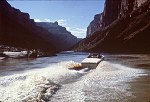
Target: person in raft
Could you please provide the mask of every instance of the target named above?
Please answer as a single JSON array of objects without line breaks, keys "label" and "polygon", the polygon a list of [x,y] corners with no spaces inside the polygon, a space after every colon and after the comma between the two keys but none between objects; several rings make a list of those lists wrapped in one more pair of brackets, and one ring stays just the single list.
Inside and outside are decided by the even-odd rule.
[{"label": "person in raft", "polygon": [[103,60],[104,56],[99,54],[100,53],[90,53],[88,56],[88,58],[102,58]]}]

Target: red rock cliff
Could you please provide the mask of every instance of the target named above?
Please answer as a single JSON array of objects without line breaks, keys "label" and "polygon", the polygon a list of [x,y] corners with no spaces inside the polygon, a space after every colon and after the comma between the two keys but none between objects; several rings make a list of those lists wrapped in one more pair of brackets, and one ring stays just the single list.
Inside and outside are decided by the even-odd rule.
[{"label": "red rock cliff", "polygon": [[128,53],[126,52],[133,53],[150,53],[150,34],[149,36],[150,30],[150,1],[148,0],[106,0],[105,5],[104,12],[102,13],[92,21],[87,30],[87,38],[86,38],[79,43],[79,44],[75,46],[75,50],[80,51],[85,51],[102,52],[100,51],[107,52],[123,52]]},{"label": "red rock cliff", "polygon": [[149,0],[106,0],[103,13],[95,15],[94,19],[90,24],[87,29],[87,38],[90,34],[91,35],[96,31],[99,29],[101,29],[107,26],[115,20],[120,18],[130,13],[134,10],[138,8],[144,3]]},{"label": "red rock cliff", "polygon": [[48,39],[43,38],[41,35],[44,34],[50,34],[49,32],[40,27],[36,26],[36,25],[33,19],[30,19],[29,15],[28,13],[24,13],[19,10],[12,7],[11,6],[6,0],[2,0],[4,1],[0,1],[0,44],[17,47],[27,48],[32,49],[38,49],[47,50],[53,52],[57,51],[56,50],[54,46],[52,45],[50,40]]}]

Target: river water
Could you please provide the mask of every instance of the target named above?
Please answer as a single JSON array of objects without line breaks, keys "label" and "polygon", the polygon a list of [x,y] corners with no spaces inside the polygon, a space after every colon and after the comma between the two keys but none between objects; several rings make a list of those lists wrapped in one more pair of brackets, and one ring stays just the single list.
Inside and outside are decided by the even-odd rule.
[{"label": "river water", "polygon": [[100,63],[96,69],[88,71],[86,70],[87,68],[78,71],[74,70],[70,70],[67,68],[73,67],[80,64],[80,62],[88,55],[85,53],[64,52],[57,55],[58,56],[40,58],[34,59],[12,59],[0,60],[0,101],[5,102],[150,102],[150,55],[144,54],[145,55],[139,54],[114,54],[116,55],[105,54],[105,59]]}]

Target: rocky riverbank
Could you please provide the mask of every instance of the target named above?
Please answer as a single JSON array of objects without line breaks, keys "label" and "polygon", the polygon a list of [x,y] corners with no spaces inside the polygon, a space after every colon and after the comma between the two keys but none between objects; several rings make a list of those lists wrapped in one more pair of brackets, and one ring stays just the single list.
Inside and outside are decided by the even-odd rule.
[{"label": "rocky riverbank", "polygon": [[3,45],[0,45],[0,52],[4,54],[6,54],[7,57],[12,57],[13,56],[15,58],[30,58],[45,57],[53,56],[57,55],[55,53],[51,54],[53,53],[47,51],[43,51],[39,49],[28,49],[17,47],[19,48],[15,47]]}]

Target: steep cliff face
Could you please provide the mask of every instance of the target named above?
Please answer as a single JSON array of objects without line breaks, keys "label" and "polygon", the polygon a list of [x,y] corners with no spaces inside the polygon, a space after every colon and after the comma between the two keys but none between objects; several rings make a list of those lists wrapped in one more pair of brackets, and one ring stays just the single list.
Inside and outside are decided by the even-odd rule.
[{"label": "steep cliff face", "polygon": [[94,32],[100,28],[103,28],[104,26],[102,22],[103,22],[103,13],[99,14],[98,14],[94,16],[94,19],[90,24],[87,29],[87,32],[86,37],[88,37],[94,33]]},{"label": "steep cliff face", "polygon": [[[77,43],[78,41],[77,37],[76,37],[70,33],[70,32],[65,29],[67,28],[58,25],[58,22],[53,23],[45,22],[37,22],[36,24],[41,27],[48,30],[52,35],[52,37],[50,37],[52,41],[53,45],[55,45],[57,49],[61,50],[62,51],[67,50]],[[47,36],[45,35],[45,37],[49,37]]]},{"label": "steep cliff face", "polygon": [[[89,32],[89,36],[85,39],[80,42],[75,48],[76,50],[81,51],[90,51],[101,52],[99,51],[108,52],[123,52],[128,53],[126,52],[141,53],[150,53],[150,34],[149,36],[150,30],[150,1],[148,0],[106,0],[105,7],[101,21],[99,21],[103,23],[103,26],[98,28],[99,29],[94,30],[94,32]],[[89,26],[88,29],[93,29],[93,27],[97,23],[91,25],[93,25],[93,26]],[[117,7],[114,9],[114,7],[115,3]],[[116,10],[116,12],[115,14],[113,10]],[[115,2],[113,4],[113,1],[117,1]],[[106,6],[110,5],[109,6],[109,7]]]},{"label": "steep cliff face", "polygon": [[94,19],[90,24],[87,29],[87,37],[91,35],[96,31],[99,29],[101,29],[107,26],[111,23],[117,19],[118,19],[130,13],[134,10],[138,8],[144,3],[149,0],[106,0],[103,13],[95,15]]},{"label": "steep cliff face", "polygon": [[36,25],[34,21],[34,20],[29,18],[29,14],[28,13],[24,13],[19,10],[12,7],[11,6],[6,0],[2,0],[4,1],[0,1],[0,44],[17,47],[19,47],[31,49],[36,49],[47,50],[51,52],[55,52],[56,51],[55,47],[54,47],[49,39],[46,39],[41,36],[41,35],[47,33],[45,34],[50,34],[49,32],[42,28],[37,26]]},{"label": "steep cliff face", "polygon": [[91,35],[96,31],[99,29],[101,29],[108,25],[116,19],[117,19],[119,14],[121,2],[121,0],[106,0],[105,3],[104,9],[103,13],[102,13],[95,15],[94,19],[90,24],[87,29],[87,37]]}]

